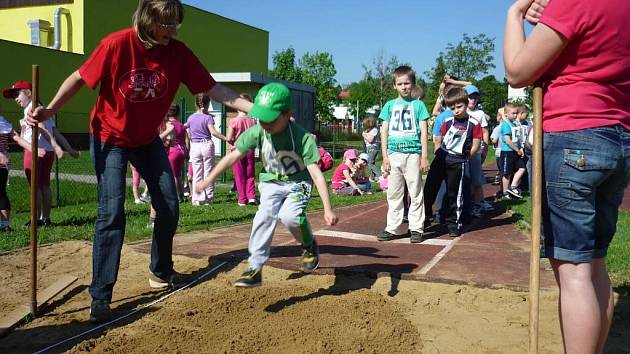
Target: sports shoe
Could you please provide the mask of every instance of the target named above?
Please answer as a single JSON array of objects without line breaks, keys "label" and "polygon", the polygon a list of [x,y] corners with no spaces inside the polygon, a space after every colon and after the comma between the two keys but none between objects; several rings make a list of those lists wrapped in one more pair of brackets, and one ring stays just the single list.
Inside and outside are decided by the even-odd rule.
[{"label": "sports shoe", "polygon": [[258,203],[256,199],[249,199],[247,203],[249,205],[257,205]]},{"label": "sports shoe", "polygon": [[409,223],[408,216],[406,215],[404,215],[402,219],[402,223],[404,224],[408,224]]},{"label": "sports shoe", "polygon": [[474,218],[480,218],[482,215],[481,208],[478,204],[474,204],[472,208],[471,213]]},{"label": "sports shoe", "polygon": [[461,235],[461,231],[460,228],[454,225],[453,226],[449,225],[448,228],[448,232],[449,236],[454,237],[458,237]]},{"label": "sports shoe", "polygon": [[424,241],[426,241],[425,240],[423,232],[415,231],[411,231],[410,234],[410,242],[413,243],[420,243]]},{"label": "sports shoe", "polygon": [[112,319],[113,317],[109,302],[105,300],[92,300],[90,311],[89,321],[93,323],[99,323],[106,322]]},{"label": "sports shoe", "polygon": [[262,273],[261,269],[255,268],[248,268],[240,277],[234,284],[235,287],[240,287],[251,288],[258,287],[262,285]]},{"label": "sports shoe", "polygon": [[522,197],[522,196],[519,190],[515,187],[511,187],[505,192],[512,196],[518,199],[521,199]]},{"label": "sports shoe", "polygon": [[302,264],[303,272],[307,273],[311,273],[318,267],[319,263],[319,249],[317,244],[314,239],[310,246],[303,246],[302,259]]},{"label": "sports shoe", "polygon": [[494,207],[489,203],[485,200],[483,200],[480,204],[482,212],[489,212],[494,210]]},{"label": "sports shoe", "polygon": [[136,205],[145,204],[145,203],[142,199],[138,198],[137,197],[134,201],[134,202]]},{"label": "sports shoe", "polygon": [[396,235],[384,230],[377,236],[377,240],[380,241],[390,241],[396,237]]},{"label": "sports shoe", "polygon": [[144,202],[147,203],[149,203],[151,200],[151,196],[148,194],[142,194],[139,199]]},{"label": "sports shoe", "polygon": [[151,272],[149,276],[149,284],[151,288],[158,289],[170,287],[174,288],[178,288],[185,285],[186,281],[185,276],[173,270],[167,275],[162,277],[158,277],[158,276]]}]

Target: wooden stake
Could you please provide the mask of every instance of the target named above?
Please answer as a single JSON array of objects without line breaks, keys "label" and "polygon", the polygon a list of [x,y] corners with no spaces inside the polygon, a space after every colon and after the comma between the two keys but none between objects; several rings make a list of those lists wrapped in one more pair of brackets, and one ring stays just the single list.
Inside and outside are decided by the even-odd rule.
[{"label": "wooden stake", "polygon": [[533,91],[534,118],[533,127],[534,138],[533,145],[533,161],[532,166],[533,174],[532,185],[532,215],[531,238],[530,268],[529,289],[529,354],[538,354],[539,303],[540,271],[540,254],[542,194],[543,152],[542,108],[543,94],[542,87],[538,84],[536,84]]},{"label": "wooden stake", "polygon": [[[31,142],[31,163],[30,194],[31,213],[30,222],[30,243],[31,265],[31,300],[30,305],[31,313],[35,318],[37,315],[37,245],[38,241],[37,234],[38,209],[37,196],[37,176],[39,172],[37,167],[38,157],[38,149],[39,127],[36,125],[32,127]],[[37,108],[39,100],[39,65],[32,65],[32,94],[31,111]]]}]

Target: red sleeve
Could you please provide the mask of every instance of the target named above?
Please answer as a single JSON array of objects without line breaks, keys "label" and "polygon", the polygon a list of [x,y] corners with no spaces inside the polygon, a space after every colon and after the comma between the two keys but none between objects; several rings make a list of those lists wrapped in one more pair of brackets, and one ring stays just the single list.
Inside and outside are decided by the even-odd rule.
[{"label": "red sleeve", "polygon": [[480,124],[475,124],[472,132],[473,139],[482,139],[483,133],[483,131]]},{"label": "red sleeve", "polygon": [[446,136],[446,134],[450,126],[448,123],[449,122],[444,121],[441,126],[440,129],[441,135],[442,137]]},{"label": "red sleeve", "polygon": [[184,71],[182,75],[182,81],[188,88],[192,94],[196,94],[205,92],[213,88],[216,82],[212,77],[204,66],[189,48],[184,47],[183,56],[184,63],[183,64]]},{"label": "red sleeve", "polygon": [[583,31],[587,22],[586,16],[588,15],[588,10],[584,8],[582,0],[555,0],[549,2],[548,6],[546,7],[540,20],[540,22],[548,26],[559,33],[569,41],[573,39],[577,34]]},{"label": "red sleeve", "polygon": [[88,87],[94,90],[107,70],[111,50],[109,45],[102,40],[94,50],[88,59],[83,63],[79,69],[79,74]]}]

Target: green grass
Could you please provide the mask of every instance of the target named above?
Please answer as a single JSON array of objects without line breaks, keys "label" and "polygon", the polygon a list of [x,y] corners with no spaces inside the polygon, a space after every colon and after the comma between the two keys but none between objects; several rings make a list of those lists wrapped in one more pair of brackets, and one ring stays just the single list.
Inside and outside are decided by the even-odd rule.
[{"label": "green grass", "polygon": [[[606,261],[614,286],[619,287],[630,287],[630,211],[620,211],[617,226],[617,230],[609,249]],[[522,220],[527,222],[531,226],[531,203],[530,198],[524,198],[520,200],[502,200],[501,202],[506,209],[513,211],[516,220]],[[528,229],[528,226],[521,224],[517,224],[524,229]]]}]

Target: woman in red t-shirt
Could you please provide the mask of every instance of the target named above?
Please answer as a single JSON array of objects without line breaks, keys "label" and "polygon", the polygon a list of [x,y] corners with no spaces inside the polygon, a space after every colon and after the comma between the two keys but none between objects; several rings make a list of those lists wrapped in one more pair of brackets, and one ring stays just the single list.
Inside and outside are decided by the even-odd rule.
[{"label": "woman in red t-shirt", "polygon": [[[544,88],[543,121],[544,142],[543,177],[542,234],[541,256],[549,258],[560,290],[560,310],[564,348],[567,353],[602,353],[613,315],[613,294],[605,262],[608,247],[615,233],[619,208],[630,179],[630,44],[630,31],[626,30],[630,4],[627,0],[518,0],[508,11],[505,30],[504,59],[507,79],[513,87],[523,87],[540,79]],[[525,39],[523,18],[536,25],[529,37]]]},{"label": "woman in red t-shirt", "polygon": [[93,247],[93,275],[90,290],[93,299],[90,311],[90,321],[103,322],[112,317],[110,306],[113,288],[116,281],[125,226],[124,211],[126,167],[128,160],[136,167],[146,182],[152,197],[151,202],[157,213],[154,230],[149,279],[150,287],[168,287],[184,281],[173,268],[172,253],[172,239],[176,230],[179,214],[179,204],[170,165],[158,134],[158,128],[182,82],[193,94],[205,93],[213,99],[245,112],[249,111],[252,104],[214,80],[198,59],[186,45],[174,38],[183,20],[183,4],[178,0],[141,0],[133,17],[133,27],[113,33],[104,38],[83,65],[66,79],[48,106],[37,108],[28,118],[30,125],[45,120],[54,114],[86,84],[93,89],[99,87],[98,97],[90,117],[92,154],[98,182],[98,210]]}]

